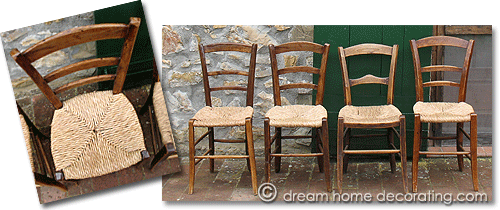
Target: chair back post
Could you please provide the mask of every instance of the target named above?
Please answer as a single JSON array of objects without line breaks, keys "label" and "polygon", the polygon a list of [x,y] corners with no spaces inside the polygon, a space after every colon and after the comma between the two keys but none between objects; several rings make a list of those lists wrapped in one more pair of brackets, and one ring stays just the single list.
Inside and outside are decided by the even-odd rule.
[{"label": "chair back post", "polygon": [[[326,70],[327,64],[330,45],[326,43],[322,45],[316,43],[301,41],[296,42],[290,42],[276,46],[272,44],[269,45],[270,57],[272,72],[274,102],[276,106],[281,106],[281,90],[296,88],[308,88],[317,90],[315,105],[322,105],[324,96],[325,80]],[[277,54],[279,54],[294,51],[307,51],[322,54],[321,65],[319,69],[314,67],[306,66],[300,66],[286,67],[278,70]],[[317,74],[319,75],[317,85],[309,83],[300,83],[280,85],[279,82],[279,75],[289,73],[295,73],[297,72],[303,72]]]},{"label": "chair back post", "polygon": [[140,25],[141,19],[136,17],[131,17],[128,26],[128,32],[123,45],[119,63],[116,72],[116,77],[114,83],[113,90],[113,94],[117,94],[122,92],[128,69],[133,50],[138,31]]},{"label": "chair back post", "polygon": [[[206,106],[212,106],[211,95],[211,91],[228,90],[235,90],[246,91],[246,106],[253,106],[254,87],[255,79],[255,73],[257,50],[257,44],[250,45],[237,43],[217,43],[208,45],[198,44],[199,51],[202,70],[205,95]],[[222,51],[229,51],[246,53],[250,53],[250,64],[248,72],[243,71],[239,70],[230,70],[214,71],[208,72],[207,64],[206,59],[206,53],[216,52],[220,52]],[[247,76],[247,87],[235,86],[231,86],[211,87],[209,83],[209,76],[224,75],[228,75],[230,74]]]},{"label": "chair back post", "polygon": [[[39,42],[22,52],[17,49],[13,49],[10,53],[12,57],[16,62],[29,76],[56,109],[62,108],[63,104],[56,94],[79,86],[102,81],[114,80],[113,94],[121,93],[123,86],[131,56],[141,19],[139,18],[131,17],[129,24],[112,23],[83,26],[66,30],[43,40]],[[43,77],[31,63],[53,52],[73,46],[94,41],[110,39],[121,39],[125,39],[120,57],[94,58],[70,64],[55,70]],[[77,80],[63,85],[57,88],[53,89],[48,85],[48,83],[59,78],[78,71],[97,67],[110,66],[118,65],[117,74],[99,75]]]},{"label": "chair back post", "polygon": [[[394,95],[394,91],[395,75],[397,65],[398,49],[400,47],[396,44],[391,47],[386,45],[369,43],[367,44],[361,44],[353,46],[346,48],[341,47],[343,46],[338,47],[340,63],[342,72],[343,82],[344,97],[345,105],[352,105],[351,91],[350,87],[361,84],[380,84],[388,86],[387,95],[387,104],[393,104]],[[368,54],[375,54],[386,55],[391,56],[391,62],[390,67],[389,76],[384,78],[379,77],[368,74],[360,78],[354,79],[350,79],[347,66],[346,57],[354,56],[359,55],[366,55]]]},{"label": "chair back post", "polygon": [[[427,37],[417,40],[410,40],[411,47],[413,56],[415,77],[417,101],[424,101],[423,94],[423,87],[442,86],[450,86],[459,87],[459,91],[458,102],[465,102],[468,76],[474,45],[474,40],[470,40],[468,41],[460,38],[448,36],[430,36],[432,37]],[[423,67],[421,67],[418,49],[426,47],[433,47],[435,46],[451,46],[466,49],[463,66],[459,67],[448,65],[434,65]],[[448,81],[437,81],[423,82],[422,77],[422,72],[432,72],[435,71],[440,71],[461,72],[461,78],[459,83]]]}]

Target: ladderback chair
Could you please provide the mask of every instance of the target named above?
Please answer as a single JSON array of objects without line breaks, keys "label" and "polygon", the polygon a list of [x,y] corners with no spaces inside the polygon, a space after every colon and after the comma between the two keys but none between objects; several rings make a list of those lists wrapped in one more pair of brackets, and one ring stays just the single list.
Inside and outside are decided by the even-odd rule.
[{"label": "ladderback chair", "polygon": [[[468,157],[471,161],[472,177],[474,190],[478,191],[477,152],[477,116],[472,106],[465,102],[469,69],[473,51],[474,44],[474,40],[466,40],[454,37],[446,36],[432,36],[416,40],[410,40],[411,48],[413,55],[415,77],[416,95],[416,102],[413,108],[415,119],[413,156],[412,173],[413,192],[417,192],[417,180],[419,155],[457,155],[459,171],[463,171],[463,156]],[[436,46],[442,46],[465,49],[465,54],[463,66],[459,67],[450,65],[434,65],[422,67],[420,62],[419,49],[426,47],[433,47]],[[458,87],[458,102],[424,102],[423,87],[433,87],[435,86],[445,86]],[[432,137],[431,136],[425,137],[421,136],[422,123],[457,123],[456,135],[452,136]],[[421,139],[441,140],[450,139],[456,139],[456,152],[440,152],[420,151]],[[461,78],[459,83],[451,81],[435,81],[423,82],[422,72],[435,72],[437,71],[443,71],[461,73]],[[463,146],[463,133],[470,141],[470,150],[466,152]],[[463,130],[464,122],[470,122],[470,135]]]},{"label": "ladderback chair", "polygon": [[[56,180],[76,180],[105,175],[128,167],[150,156],[145,147],[143,133],[135,109],[122,91],[136,37],[141,19],[132,17],[129,24],[114,23],[89,25],[70,29],[59,33],[39,42],[21,53],[18,49],[11,50],[11,56],[31,78],[54,107],[55,109],[51,126],[51,151],[56,172],[55,176]],[[125,39],[120,57],[93,58],[67,65],[42,76],[32,63],[41,58],[53,52],[83,43],[107,39]],[[81,70],[105,66],[113,66],[117,65],[116,74],[98,75],[74,81],[52,89],[48,84],[56,79]],[[85,93],[62,102],[58,97],[59,93],[79,86],[109,80],[114,80],[113,90]]]},{"label": "ladderback chair", "polygon": [[67,191],[67,187],[54,179],[54,172],[50,163],[47,155],[43,147],[42,142],[50,139],[44,135],[35,127],[21,107],[16,103],[21,123],[21,126],[26,145],[29,158],[36,185],[39,186],[46,186],[55,187],[63,191]]},{"label": "ladderback chair", "polygon": [[[396,106],[393,105],[395,76],[397,63],[398,45],[389,46],[378,44],[367,43],[353,46],[346,48],[338,47],[340,63],[342,72],[344,96],[345,105],[339,112],[338,119],[337,142],[337,186],[340,193],[342,190],[343,173],[347,172],[348,160],[348,156],[354,154],[389,154],[390,158],[391,172],[394,173],[396,165],[395,160],[395,154],[399,154],[401,158],[401,165],[403,181],[403,189],[407,193],[406,156],[406,146],[405,117]],[[385,55],[390,56],[391,62],[389,68],[389,76],[382,78],[368,74],[362,77],[355,79],[350,79],[349,74],[356,70],[354,69],[349,70],[346,58],[360,55]],[[387,105],[363,106],[357,106],[352,104],[351,95],[351,87],[363,84],[378,84],[387,85]],[[377,150],[356,150],[350,147],[351,140],[355,138],[367,138],[386,135],[389,149]],[[387,129],[387,134],[351,135],[351,129]],[[394,134],[400,138],[400,148],[398,149],[394,144]],[[399,133],[395,128],[399,126]]]},{"label": "ladderback chair", "polygon": [[[194,190],[195,170],[195,165],[203,159],[209,159],[210,163],[210,171],[214,173],[214,159],[239,158],[245,158],[251,174],[253,193],[257,195],[257,183],[253,137],[252,130],[253,108],[254,85],[257,48],[257,44],[250,45],[235,43],[218,43],[206,45],[200,44],[199,51],[202,69],[206,106],[198,111],[193,118],[189,120],[189,159],[190,163],[189,180],[189,194],[192,194]],[[213,53],[223,52],[228,51],[246,53],[250,53],[250,62],[248,71],[236,70],[216,70],[208,71],[207,65],[206,54]],[[222,90],[234,90],[246,92],[246,107],[213,107],[211,92]],[[247,83],[246,87],[240,86],[224,86],[214,87],[209,84],[209,77],[219,75],[239,75],[247,78]],[[232,127],[234,126],[245,126],[245,135],[246,139],[242,140],[234,139],[215,139],[214,130],[215,127]],[[246,149],[246,155],[215,155],[215,142],[222,143],[245,143]],[[208,135],[209,149],[202,155],[195,155],[196,151],[195,146]],[[194,127],[207,127],[208,131],[195,140]]]},{"label": "ladderback chair", "polygon": [[[316,43],[299,41],[301,42],[291,42],[275,46],[271,44],[269,48],[272,72],[274,103],[275,106],[265,113],[264,125],[265,147],[265,173],[266,181],[270,183],[271,160],[275,158],[275,173],[280,172],[281,157],[317,157],[320,172],[324,172],[327,191],[331,193],[331,185],[329,161],[329,148],[328,131],[327,110],[322,106],[324,94],[326,69],[330,44],[321,45]],[[308,66],[295,66],[278,68],[277,55],[296,51],[307,51],[323,55],[322,56],[320,68]],[[281,97],[281,91],[295,88],[306,88],[316,90],[316,98],[315,105],[292,105],[282,106]],[[315,139],[317,148],[319,152],[306,154],[282,154],[282,139],[298,139],[300,138],[308,138]],[[318,80],[318,84],[306,83],[300,83],[284,84],[280,85],[279,80],[279,76],[283,74],[295,73],[302,72],[315,74],[319,75]],[[282,127],[309,127],[316,130],[313,135],[299,136],[286,136],[282,135]],[[275,127],[275,133],[271,138],[270,126]],[[271,151],[272,143],[275,143],[275,150]]]}]

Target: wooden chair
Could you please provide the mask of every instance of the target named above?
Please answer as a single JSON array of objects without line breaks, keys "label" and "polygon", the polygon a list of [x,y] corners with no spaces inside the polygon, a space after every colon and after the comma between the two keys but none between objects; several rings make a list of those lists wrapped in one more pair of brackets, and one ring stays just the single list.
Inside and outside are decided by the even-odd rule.
[{"label": "wooden chair", "polygon": [[[477,115],[474,111],[473,107],[465,102],[466,96],[468,74],[474,46],[474,39],[469,41],[454,37],[444,36],[433,36],[415,40],[410,40],[411,48],[413,55],[416,90],[416,103],[413,108],[415,119],[414,136],[413,159],[412,174],[413,192],[417,192],[417,180],[419,155],[457,155],[459,171],[463,171],[463,156],[469,158],[471,162],[473,185],[475,191],[478,191],[477,152]],[[449,46],[467,49],[462,67],[447,65],[434,65],[421,67],[420,59],[418,49],[425,47],[431,47],[435,46]],[[458,102],[424,102],[423,87],[450,86],[459,88]],[[452,136],[438,137],[421,137],[422,123],[457,123],[456,135]],[[456,148],[457,152],[438,152],[420,151],[421,139],[441,140],[450,139],[456,139],[457,144]],[[457,72],[461,73],[461,79],[459,83],[448,81],[435,81],[423,82],[422,73],[441,71]],[[463,146],[463,133],[470,141],[470,150],[466,152]],[[470,135],[463,130],[464,122],[470,122]]]},{"label": "wooden chair", "polygon": [[[45,151],[42,142],[50,140],[50,139],[41,133],[33,124],[25,113],[20,106],[16,103],[21,123],[21,125],[26,145],[35,181],[35,185],[40,186],[48,186],[57,188],[65,192],[67,191],[67,187],[63,184],[59,182],[54,179],[54,171],[51,169],[53,168]],[[36,169],[35,164],[39,166],[39,170]],[[32,154],[35,153],[35,156]]]},{"label": "wooden chair", "polygon": [[[405,116],[393,105],[394,93],[394,84],[398,50],[398,45],[389,46],[378,44],[360,44],[346,48],[339,47],[338,50],[343,79],[343,85],[345,106],[339,111],[338,120],[337,143],[337,184],[339,192],[342,192],[342,185],[343,173],[347,172],[348,160],[348,156],[352,154],[390,154],[391,173],[395,173],[395,154],[399,154],[401,158],[401,165],[404,191],[408,192],[407,186],[406,159],[406,147]],[[391,56],[390,72],[388,77],[382,78],[368,74],[360,78],[354,79],[350,79],[346,59],[347,57],[368,54],[386,55]],[[371,106],[356,106],[352,105],[351,96],[351,87],[359,84],[382,84],[388,86],[387,93],[387,105]],[[350,143],[353,138],[367,138],[377,136],[386,136],[390,149],[378,150],[355,150],[350,148]],[[387,129],[387,134],[351,135],[351,129]],[[394,134],[400,138],[400,147],[398,150],[394,144]],[[399,126],[399,132],[394,128]]]},{"label": "wooden chair", "polygon": [[[122,90],[141,18],[131,18],[129,24],[100,24],[78,27],[64,31],[43,40],[21,53],[17,49],[11,50],[11,55],[31,78],[55,108],[54,114],[51,126],[51,151],[56,172],[55,180],[75,180],[104,175],[126,168],[150,156],[145,147],[143,133],[135,109],[122,91]],[[74,63],[55,70],[43,77],[31,63],[53,52],[72,46],[92,41],[124,38],[123,50],[120,57],[95,58]],[[53,89],[47,83],[77,71],[96,67],[117,65],[117,73],[113,74],[94,76],[74,81]],[[63,102],[58,98],[57,94],[72,88],[92,83],[109,80],[114,80],[113,90],[92,92],[79,95]]]},{"label": "wooden chair", "polygon": [[[328,131],[327,110],[322,106],[325,86],[325,76],[330,44],[326,44],[322,45],[309,42],[291,42],[275,46],[269,45],[270,56],[272,71],[274,103],[276,105],[265,114],[264,125],[265,151],[265,172],[266,182],[270,183],[271,160],[275,158],[275,173],[280,172],[281,157],[317,157],[320,172],[324,172],[327,192],[331,192],[331,185],[329,161],[329,148]],[[307,51],[322,54],[321,65],[319,69],[314,67],[306,66],[298,66],[278,68],[277,55],[279,54],[294,51]],[[307,88],[317,90],[315,105],[294,105],[282,106],[281,99],[281,91],[292,88]],[[318,153],[302,154],[282,154],[281,139],[298,139],[300,138],[309,138],[316,139],[316,145],[319,151]],[[319,75],[318,84],[304,83],[287,84],[279,85],[279,75],[297,72],[303,72],[317,74]],[[313,135],[299,136],[282,136],[282,127],[310,127],[316,129]],[[275,127],[275,133],[271,139],[270,126]],[[275,142],[275,150],[271,153],[271,146]]]},{"label": "wooden chair", "polygon": [[151,124],[151,130],[153,142],[152,143],[154,155],[153,159],[150,164],[150,170],[154,170],[154,169],[161,161],[177,155],[177,151],[175,145],[167,109],[157,69],[156,63],[154,62],[152,82],[148,97],[145,103],[141,109],[138,115],[142,115],[148,111],[149,120]]},{"label": "wooden chair", "polygon": [[[210,159],[210,171],[214,173],[214,159],[244,158],[247,159],[247,165],[251,173],[253,190],[255,195],[257,195],[257,180],[253,136],[252,130],[253,106],[254,84],[257,48],[257,44],[250,45],[233,43],[218,43],[216,44],[204,45],[200,44],[199,48],[203,77],[206,106],[197,112],[192,119],[189,120],[189,159],[190,163],[189,178],[189,194],[192,194],[194,190],[195,172],[195,165],[203,159]],[[233,70],[208,71],[205,53],[222,52],[223,51],[233,51],[251,54],[250,61],[249,71]],[[230,90],[246,91],[246,107],[212,107],[211,91]],[[217,76],[219,75],[239,75],[248,77],[247,87],[237,86],[229,86],[211,87],[209,83],[209,76]],[[214,127],[232,127],[235,126],[245,126],[246,140],[219,139],[214,139]],[[215,155],[215,142],[222,143],[245,143],[246,147],[246,155]],[[196,151],[195,146],[206,137],[208,135],[209,143],[209,149],[202,155],[195,155]],[[194,127],[207,127],[208,131],[195,140]]]}]

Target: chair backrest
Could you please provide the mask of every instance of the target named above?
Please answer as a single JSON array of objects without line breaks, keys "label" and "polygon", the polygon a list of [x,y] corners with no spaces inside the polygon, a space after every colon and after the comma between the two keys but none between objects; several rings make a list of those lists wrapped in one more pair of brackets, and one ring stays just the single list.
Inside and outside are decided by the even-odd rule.
[{"label": "chair backrest", "polygon": [[[271,62],[273,87],[274,103],[277,106],[281,106],[281,90],[297,88],[307,88],[317,90],[315,105],[322,105],[324,96],[326,70],[330,45],[328,43],[321,45],[316,43],[301,41],[296,42],[291,42],[283,44],[277,46],[269,45],[270,58]],[[319,69],[311,66],[295,66],[278,69],[277,55],[283,53],[295,51],[307,51],[317,53],[322,55],[321,65]],[[279,75],[290,73],[296,73],[298,72],[305,72],[319,75],[318,80],[318,84],[307,83],[279,84]]]},{"label": "chair backrest", "polygon": [[[338,47],[340,63],[342,72],[343,80],[344,100],[346,105],[352,105],[351,94],[351,87],[356,85],[363,84],[382,84],[388,86],[387,91],[387,104],[393,104],[394,94],[395,73],[397,64],[398,48],[397,44],[390,46],[379,44],[368,43],[366,44],[361,44],[349,47],[344,49],[343,47]],[[388,77],[379,77],[369,74],[359,78],[355,79],[349,79],[346,58],[347,57],[359,55],[365,55],[369,54],[373,54],[386,55],[391,56],[391,61],[389,75]]]},{"label": "chair backrest", "polygon": [[[467,85],[467,82],[474,44],[474,40],[466,40],[454,37],[446,36],[433,36],[415,40],[410,40],[411,48],[413,56],[414,70],[415,74],[416,96],[416,101],[424,101],[423,94],[423,87],[442,86],[448,86],[459,87],[459,93],[458,102],[465,102]],[[418,49],[425,47],[432,47],[434,46],[449,46],[467,49],[466,50],[464,61],[462,67],[453,66],[451,65],[434,65],[423,67],[421,67],[420,59]],[[423,82],[422,75],[423,72],[435,72],[437,71],[461,72],[461,78],[460,83],[449,81],[435,81]]]},{"label": "chair backrest", "polygon": [[[246,100],[246,106],[253,106],[254,87],[255,73],[256,59],[257,53],[257,44],[250,45],[237,43],[218,43],[206,45],[199,44],[199,51],[201,63],[203,78],[206,106],[212,106],[211,93],[212,91],[229,90],[233,90],[246,91],[247,95]],[[224,51],[229,51],[246,53],[250,53],[250,63],[248,72],[239,70],[228,70],[208,71],[206,59],[205,54],[207,53],[220,52]],[[211,87],[209,83],[209,76],[216,76],[219,75],[238,75],[247,76],[247,87],[239,86],[227,86]]]},{"label": "chair backrest", "polygon": [[[141,19],[132,17],[129,24],[112,23],[106,24],[98,24],[79,27],[66,30],[43,40],[37,43],[23,52],[21,52],[17,49],[13,49],[10,54],[13,58],[31,78],[57,110],[64,105],[56,95],[57,94],[66,90],[87,84],[104,81],[114,80],[113,93],[116,94],[122,92],[123,85],[125,80],[131,56]],[[93,58],[81,61],[65,66],[53,71],[45,76],[42,76],[32,64],[35,61],[53,52],[66,48],[80,44],[94,41],[110,39],[120,39],[123,38],[124,42],[120,57]],[[56,88],[54,90],[47,84],[56,79],[78,71],[97,67],[110,66],[118,65],[116,74],[101,75],[90,77],[71,82]]]}]

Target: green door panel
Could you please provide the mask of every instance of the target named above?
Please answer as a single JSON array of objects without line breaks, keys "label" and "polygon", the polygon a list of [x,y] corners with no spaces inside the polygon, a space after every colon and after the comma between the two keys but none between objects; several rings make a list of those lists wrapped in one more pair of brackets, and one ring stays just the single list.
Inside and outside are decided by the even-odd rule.
[{"label": "green door panel", "polygon": [[[119,5],[94,11],[95,24],[104,23],[128,23],[131,16],[141,18],[141,23],[134,47],[124,87],[126,89],[151,83],[152,72],[154,65],[154,55],[150,38],[146,19],[144,13],[141,1],[136,1]],[[122,39],[116,39],[114,40],[105,40],[96,42],[97,57],[121,56],[120,55],[124,40]],[[98,68],[98,75],[116,73],[116,66],[110,66]],[[112,89],[112,82],[101,82],[98,89]]]},{"label": "green door panel", "polygon": [[[408,156],[412,156],[414,119],[412,108],[415,102],[415,92],[413,62],[409,40],[418,39],[432,35],[432,26],[377,26],[373,25],[365,26],[360,25],[350,26],[328,25],[316,25],[314,29],[314,42],[321,44],[327,43],[331,45],[327,69],[324,105],[328,112],[330,151],[332,155],[336,154],[337,119],[339,110],[344,106],[342,83],[342,75],[340,66],[337,46],[347,47],[363,43],[377,43],[391,46],[395,44],[399,44],[398,60],[396,74],[394,97],[394,105],[399,108],[406,118],[406,139]],[[347,62],[350,79],[358,78],[369,73],[381,77],[387,77],[389,73],[390,57],[383,55],[361,55],[347,58]],[[387,86],[375,84],[353,86],[351,89],[353,105],[379,105],[386,104]],[[378,138],[357,139],[351,140],[352,149],[380,149],[387,148],[387,140],[382,137]],[[419,50],[423,67],[430,64],[431,58],[430,49]],[[373,133],[384,133],[388,131],[377,129],[355,129],[352,134]],[[314,55],[314,66],[320,67],[321,59],[320,55]],[[427,150],[427,142],[423,140],[421,150]],[[424,124],[423,136],[427,134],[426,125]],[[399,142],[396,137],[394,145],[399,146]],[[427,98],[430,92],[426,90],[424,94]],[[424,75],[424,78],[429,78],[429,75]],[[318,76],[314,76],[315,83]]]}]

